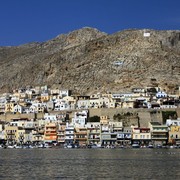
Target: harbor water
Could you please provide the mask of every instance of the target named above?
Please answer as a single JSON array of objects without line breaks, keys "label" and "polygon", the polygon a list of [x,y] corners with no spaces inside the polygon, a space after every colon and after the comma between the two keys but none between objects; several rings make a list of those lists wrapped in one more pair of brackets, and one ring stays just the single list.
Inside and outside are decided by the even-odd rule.
[{"label": "harbor water", "polygon": [[48,149],[0,149],[0,179],[15,180],[27,180],[31,179],[35,180],[56,179],[83,179],[94,180],[99,179],[103,180],[130,179],[152,179],[161,179],[165,180],[174,179],[180,179],[180,149],[55,149],[52,148]]}]

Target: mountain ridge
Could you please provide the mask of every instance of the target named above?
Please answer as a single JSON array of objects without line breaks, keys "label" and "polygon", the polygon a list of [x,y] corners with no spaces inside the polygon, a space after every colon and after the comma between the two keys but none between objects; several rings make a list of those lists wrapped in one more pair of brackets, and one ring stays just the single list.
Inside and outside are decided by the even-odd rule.
[{"label": "mountain ridge", "polygon": [[[10,91],[17,88],[28,85],[32,86],[43,85],[48,85],[53,88],[70,89],[77,93],[82,94],[90,93],[96,91],[105,92],[103,91],[118,92],[130,91],[134,87],[156,86],[160,86],[167,91],[175,91],[180,84],[180,68],[180,31],[178,30],[162,31],[146,29],[136,30],[138,29],[132,29],[120,31],[112,34],[107,34],[96,29],[87,27],[64,34],[59,35],[53,39],[40,43],[37,42],[18,46],[8,47],[0,47],[0,92]],[[120,65],[116,65],[117,61]],[[144,35],[150,35],[147,37]]]}]

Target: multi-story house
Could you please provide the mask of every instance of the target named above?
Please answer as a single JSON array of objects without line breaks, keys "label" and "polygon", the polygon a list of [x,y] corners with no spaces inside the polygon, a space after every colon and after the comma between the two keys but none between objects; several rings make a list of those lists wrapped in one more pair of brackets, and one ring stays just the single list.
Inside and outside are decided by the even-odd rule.
[{"label": "multi-story house", "polygon": [[32,142],[33,142],[33,133],[38,127],[38,126],[37,122],[31,121],[27,121],[24,123],[24,127],[23,127],[25,132],[24,133],[24,143],[28,144]]},{"label": "multi-story house", "polygon": [[69,106],[70,111],[72,108],[72,110],[76,108],[76,104],[77,100],[76,101],[75,97],[71,96],[66,96],[62,98],[64,99],[62,100],[66,100],[64,101],[68,102]]},{"label": "multi-story house", "polygon": [[160,91],[156,93],[156,97],[159,98],[167,98],[167,93],[163,92],[164,91]]},{"label": "multi-story house", "polygon": [[50,122],[56,123],[57,121],[57,116],[58,115],[54,114],[45,113],[44,116],[45,123],[52,123]]},{"label": "multi-story house", "polygon": [[112,99],[118,100],[119,103],[122,97],[122,94],[120,93],[116,93],[112,94]]},{"label": "multi-story house", "polygon": [[12,95],[11,98],[10,102],[17,103],[20,101],[19,96]]},{"label": "multi-story house", "polygon": [[164,109],[167,108],[165,109],[173,108],[177,108],[177,104],[176,104],[175,100],[166,100],[165,102],[164,100],[160,106],[163,110]]},{"label": "multi-story house", "polygon": [[33,98],[33,94],[35,94],[35,89],[27,89],[26,91],[27,97],[28,99],[32,99]]},{"label": "multi-story house", "polygon": [[132,143],[137,143],[143,146],[144,144],[145,146],[150,144],[151,140],[151,135],[150,128],[137,127],[133,127],[132,130]]},{"label": "multi-story house", "polygon": [[87,144],[97,144],[101,143],[100,139],[101,133],[100,123],[98,122],[93,122],[95,123],[91,122],[89,122],[86,124],[87,130]]},{"label": "multi-story house", "polygon": [[80,128],[75,128],[74,140],[75,144],[77,144],[82,147],[86,146],[87,144],[87,128],[83,127],[78,127]]},{"label": "multi-story house", "polygon": [[110,121],[109,124],[113,132],[118,132],[116,133],[121,132],[122,132],[123,128],[123,123],[122,122],[118,122]]},{"label": "multi-story house", "polygon": [[22,127],[18,127],[17,132],[16,143],[19,144],[24,144],[25,142],[25,131]]},{"label": "multi-story house", "polygon": [[42,144],[44,140],[44,131],[42,131],[32,130],[32,140],[33,144]]},{"label": "multi-story house", "polygon": [[66,134],[65,133],[66,123],[64,122],[60,123],[58,123],[57,139],[57,143],[61,145],[64,145],[65,141],[65,138]]},{"label": "multi-story house", "polygon": [[80,112],[76,112],[75,111],[74,116],[72,119],[72,124],[76,127],[85,127],[86,122],[88,117],[88,110],[84,110]]},{"label": "multi-story house", "polygon": [[61,90],[60,89],[59,94],[61,97],[62,98],[66,96],[70,96],[71,95],[71,91],[69,90]]},{"label": "multi-story house", "polygon": [[44,112],[44,111],[47,107],[46,103],[34,102],[32,102],[32,105],[30,107],[30,112],[33,113],[39,113]]},{"label": "multi-story house", "polygon": [[13,113],[14,111],[14,107],[16,104],[11,102],[10,103],[6,103],[5,106],[5,113]]},{"label": "multi-story house", "polygon": [[41,102],[48,102],[50,99],[50,97],[48,93],[41,93]]},{"label": "multi-story house", "polygon": [[57,141],[57,133],[58,127],[56,123],[49,123],[45,124],[44,138],[44,142],[47,143],[56,143]]},{"label": "multi-story house", "polygon": [[90,105],[90,100],[88,99],[81,99],[77,101],[77,105],[76,108],[79,109],[88,109]]},{"label": "multi-story house", "polygon": [[49,100],[46,104],[48,113],[50,111],[52,111],[54,110],[54,102],[50,100],[50,102]]},{"label": "multi-story house", "polygon": [[146,96],[146,92],[145,88],[133,88],[132,91],[134,94],[138,94],[142,96]]},{"label": "multi-story house", "polygon": [[111,107],[115,106],[115,102],[112,100],[111,100],[107,97],[100,97],[98,98],[91,98],[89,102],[89,107],[92,108],[109,108],[111,105]]},{"label": "multi-story house", "polygon": [[166,120],[166,125],[169,126],[173,125],[174,126],[180,126],[180,118],[177,118],[177,120],[169,119]]},{"label": "multi-story house", "polygon": [[110,119],[109,116],[100,116],[100,124],[109,124]]},{"label": "multi-story house", "polygon": [[14,106],[14,113],[16,114],[20,113],[18,114],[22,114],[24,109],[23,106],[22,106],[18,104]]},{"label": "multi-story house", "polygon": [[100,131],[100,137],[101,145],[105,146],[110,145],[115,145],[117,140],[117,132],[114,132],[113,130],[113,126],[108,123],[109,124],[101,124]]},{"label": "multi-story house", "polygon": [[5,110],[5,103],[1,102],[0,103],[0,114],[4,114]]},{"label": "multi-story house", "polygon": [[68,123],[66,124],[65,133],[65,144],[70,145],[68,144],[73,144],[74,142],[74,125]]},{"label": "multi-story house", "polygon": [[117,135],[117,142],[119,145],[123,145],[128,146],[126,145],[131,145],[132,144],[131,140],[132,142],[132,128],[130,127],[124,127],[122,130],[122,132],[118,132]]},{"label": "multi-story house", "polygon": [[175,125],[171,125],[169,131],[169,139],[168,143],[171,144],[180,145],[180,126]]},{"label": "multi-story house", "polygon": [[151,136],[152,142],[154,145],[166,145],[168,141],[168,126],[166,125],[162,125],[158,122],[151,122],[150,121],[149,126],[151,132]]},{"label": "multi-story house", "polygon": [[12,145],[16,143],[18,139],[18,133],[17,135],[18,131],[18,127],[17,126],[9,125],[5,125],[5,140],[8,142],[6,143]]},{"label": "multi-story house", "polygon": [[67,103],[66,101],[62,99],[57,99],[59,100],[56,100],[55,104],[54,111],[59,111],[71,109],[69,107],[68,101]]},{"label": "multi-story house", "polygon": [[50,92],[51,96],[54,97],[55,97],[60,94],[60,90],[58,89],[51,89]]}]

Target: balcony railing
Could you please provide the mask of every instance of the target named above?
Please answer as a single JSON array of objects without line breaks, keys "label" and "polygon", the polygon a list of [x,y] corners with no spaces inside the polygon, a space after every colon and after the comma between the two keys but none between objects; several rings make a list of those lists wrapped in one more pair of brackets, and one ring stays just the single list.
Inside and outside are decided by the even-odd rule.
[{"label": "balcony railing", "polygon": [[164,136],[152,136],[151,138],[152,140],[157,139],[168,139],[168,137]]}]

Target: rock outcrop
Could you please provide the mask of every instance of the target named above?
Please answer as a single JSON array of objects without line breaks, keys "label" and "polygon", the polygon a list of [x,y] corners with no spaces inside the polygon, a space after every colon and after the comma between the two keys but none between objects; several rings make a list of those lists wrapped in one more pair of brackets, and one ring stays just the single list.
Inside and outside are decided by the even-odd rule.
[{"label": "rock outcrop", "polygon": [[47,85],[56,88],[65,88],[70,89],[79,94],[91,93],[96,91],[101,92],[107,91],[114,92],[121,92],[130,91],[130,89],[134,87],[159,86],[165,89],[169,92],[174,92],[180,84],[180,31],[133,30],[125,30],[110,35],[92,28],[83,28],[64,35],[60,35],[53,39],[42,43],[31,43],[15,47],[0,47],[0,88],[1,92],[10,91],[13,89],[26,86]]}]

